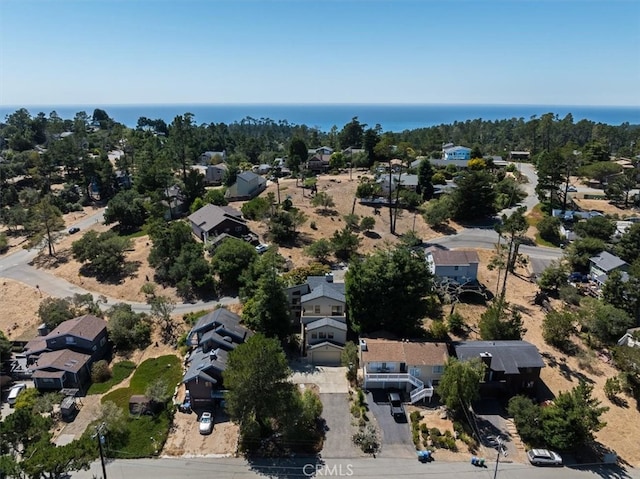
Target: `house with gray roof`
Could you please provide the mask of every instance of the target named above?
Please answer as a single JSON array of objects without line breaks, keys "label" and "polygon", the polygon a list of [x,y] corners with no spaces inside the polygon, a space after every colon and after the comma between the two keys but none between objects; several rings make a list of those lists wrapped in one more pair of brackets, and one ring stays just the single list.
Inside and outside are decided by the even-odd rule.
[{"label": "house with gray roof", "polygon": [[463,361],[478,359],[485,364],[485,374],[481,384],[481,393],[490,394],[501,392],[511,395],[522,394],[535,394],[536,388],[540,378],[540,373],[545,364],[543,359],[535,345],[525,341],[511,340],[507,341],[478,341],[458,342],[451,345],[453,354],[458,360]]},{"label": "house with gray roof", "polygon": [[450,146],[446,145],[443,148],[443,159],[448,161],[449,160],[469,160],[471,153],[471,148],[466,147],[462,146]]},{"label": "house with gray roof", "polygon": [[249,228],[241,213],[233,208],[228,206],[219,206],[211,204],[207,204],[193,213],[188,217],[192,230],[193,234],[206,244],[214,241],[216,237],[226,233],[227,234],[239,238],[249,233]]},{"label": "house with gray roof", "polygon": [[193,406],[209,406],[223,397],[223,374],[227,364],[228,353],[247,340],[255,333],[241,325],[241,317],[225,308],[219,308],[200,317],[187,336],[187,345],[193,348],[186,361],[186,370],[182,381],[189,392]]},{"label": "house with gray roof", "polygon": [[428,268],[438,282],[452,281],[459,284],[464,284],[477,282],[479,259],[477,252],[468,250],[444,250],[437,248],[433,248],[425,251],[425,257]]},{"label": "house with gray roof", "polygon": [[199,157],[199,161],[201,165],[209,165],[215,163],[220,163],[226,161],[227,156],[226,154],[226,150],[221,151],[206,151],[202,153]]},{"label": "house with gray roof", "polygon": [[389,186],[391,180],[391,192],[395,191],[399,184],[403,190],[404,189],[412,191],[416,191],[418,184],[418,176],[413,174],[392,174],[390,179],[389,174],[382,174],[376,181],[380,186],[382,193],[386,195],[389,193]]},{"label": "house with gray roof", "polygon": [[346,304],[344,283],[334,282],[332,273],[324,276],[309,276],[304,284],[292,286],[286,289],[294,324],[300,324],[302,340],[302,348],[301,353],[311,364],[324,365],[339,365],[341,353],[346,341],[347,330],[346,311]]},{"label": "house with gray roof", "polygon": [[225,194],[225,198],[229,201],[240,201],[252,199],[266,189],[266,179],[259,175],[251,171],[246,171],[237,175],[236,181],[232,186],[228,188]]},{"label": "house with gray roof", "polygon": [[604,251],[599,254],[590,258],[590,271],[589,273],[591,277],[597,284],[602,285],[606,282],[608,275],[613,271],[617,270],[624,274],[628,273],[629,264],[620,258],[610,253]]}]

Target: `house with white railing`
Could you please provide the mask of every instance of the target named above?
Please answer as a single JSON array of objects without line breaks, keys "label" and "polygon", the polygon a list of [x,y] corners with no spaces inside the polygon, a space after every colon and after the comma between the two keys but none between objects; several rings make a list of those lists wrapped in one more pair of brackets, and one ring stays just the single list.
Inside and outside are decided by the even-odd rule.
[{"label": "house with white railing", "polygon": [[434,386],[441,379],[448,357],[448,352],[446,344],[442,342],[437,342],[406,340],[396,340],[372,338],[361,338],[359,347],[360,365],[363,371],[364,389],[398,389],[409,392],[410,403],[415,403],[426,398],[430,399],[434,392]]}]

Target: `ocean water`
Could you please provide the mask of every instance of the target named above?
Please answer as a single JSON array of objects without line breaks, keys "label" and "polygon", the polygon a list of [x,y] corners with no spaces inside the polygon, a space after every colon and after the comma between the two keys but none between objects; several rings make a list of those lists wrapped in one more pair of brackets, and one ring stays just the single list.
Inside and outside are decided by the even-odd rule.
[{"label": "ocean water", "polygon": [[[130,127],[135,127],[139,117],[163,120],[169,124],[175,116],[188,112],[192,113],[196,124],[209,123],[220,123],[231,124],[249,117],[256,120],[269,119],[275,122],[286,121],[290,124],[302,125],[328,132],[335,125],[339,130],[356,116],[361,123],[373,127],[379,123],[383,131],[398,132],[437,125],[479,119],[495,121],[504,119],[521,118],[527,121],[534,115],[540,116],[550,112],[561,118],[571,113],[575,122],[584,119],[616,126],[623,123],[640,124],[640,107],[517,105],[455,105],[433,104],[405,105],[377,104],[296,104],[292,105],[278,104],[212,104],[186,105],[128,105],[28,106],[28,111],[34,116],[40,112],[48,113],[55,111],[64,119],[71,119],[78,111],[86,111],[90,116],[96,107],[105,110],[111,118]],[[16,111],[20,106],[0,106],[0,119]]]}]

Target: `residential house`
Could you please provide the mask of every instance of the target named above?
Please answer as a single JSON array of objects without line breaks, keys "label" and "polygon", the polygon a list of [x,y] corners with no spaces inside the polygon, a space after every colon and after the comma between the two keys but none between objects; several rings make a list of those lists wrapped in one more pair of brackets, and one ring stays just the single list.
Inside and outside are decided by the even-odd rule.
[{"label": "residential house", "polygon": [[251,171],[246,171],[237,175],[236,181],[232,186],[228,188],[225,194],[228,201],[240,201],[252,199],[266,189],[266,179]]},{"label": "residential house", "polygon": [[90,382],[91,355],[79,353],[68,349],[62,349],[60,350],[42,353],[38,358],[30,367],[34,371],[32,377],[36,389],[41,390],[60,390],[64,388],[78,389],[83,390]]},{"label": "residential house", "polygon": [[208,165],[220,163],[225,162],[227,157],[226,150],[221,151],[206,151],[201,154],[199,158],[199,163],[202,165]]},{"label": "residential house", "polygon": [[180,217],[187,211],[187,206],[184,195],[179,185],[173,185],[165,190],[165,199],[161,202],[165,207],[164,219],[168,221],[175,218]]},{"label": "residential house", "polygon": [[204,242],[205,244],[215,242],[217,237],[224,234],[230,235],[239,238],[249,233],[249,228],[241,213],[233,208],[228,206],[219,206],[211,204],[207,204],[193,213],[188,218],[194,235]]},{"label": "residential house", "polygon": [[529,161],[530,159],[530,152],[528,151],[510,151],[508,157],[510,161]]},{"label": "residential house", "polygon": [[182,381],[188,390],[193,407],[209,406],[223,398],[224,385],[223,380],[223,373],[226,369],[229,352],[247,340],[253,333],[239,323],[242,318],[222,307],[201,317],[189,333],[187,337],[187,345],[194,348],[186,360],[186,370]]},{"label": "residential house", "polygon": [[[418,176],[413,174],[391,174],[391,192],[395,191],[399,183],[404,190],[416,191],[418,184]],[[390,182],[389,174],[383,174],[377,179],[377,183],[380,185],[381,191],[384,195],[389,194]]]},{"label": "residential house", "polygon": [[631,347],[640,348],[640,328],[636,327],[637,328],[632,328],[627,330],[625,334],[617,342],[618,346],[624,346]]},{"label": "residential house", "polygon": [[343,155],[350,157],[357,154],[362,154],[366,153],[366,150],[362,148],[348,147],[342,151]]},{"label": "residential house", "polygon": [[610,253],[604,251],[599,254],[590,258],[590,271],[589,273],[591,277],[598,285],[602,286],[606,281],[609,273],[617,270],[624,274],[629,270],[629,264],[620,258]]},{"label": "residential house", "polygon": [[489,394],[503,392],[509,395],[524,394],[534,394],[539,381],[541,369],[545,366],[544,360],[535,345],[525,341],[510,340],[512,341],[475,341],[452,343],[452,351],[459,361],[464,361],[478,358],[486,365],[485,376],[481,383],[481,394]]},{"label": "residential house", "polygon": [[63,322],[47,334],[46,328],[39,328],[39,332],[44,335],[29,341],[25,346],[26,363],[33,372],[34,385],[39,389],[54,390],[65,388],[74,388],[83,389],[90,381],[90,369],[93,362],[103,358],[108,351],[108,335],[105,321],[93,315],[86,315]]},{"label": "residential house", "polygon": [[300,296],[301,314],[300,319],[303,349],[302,353],[312,364],[323,365],[339,365],[342,350],[346,341],[346,302],[344,292],[344,283],[334,283],[332,274],[324,277],[312,277],[310,287],[313,285],[309,292]]},{"label": "residential house", "polygon": [[24,353],[27,359],[27,365],[34,364],[43,353],[62,350],[68,350],[87,355],[94,361],[103,358],[108,350],[108,343],[107,322],[93,315],[87,314],[61,323],[52,331],[47,333],[46,328],[38,330],[45,335],[40,336],[26,343]]},{"label": "residential house", "polygon": [[309,149],[308,151],[308,155],[321,155],[330,156],[334,151],[331,147],[325,146],[324,146],[314,149]]},{"label": "residential house", "polygon": [[582,211],[572,210],[552,209],[552,216],[560,218],[563,221],[573,221],[577,219],[580,220],[587,220],[594,217],[599,216],[603,216],[603,214],[598,211]]},{"label": "residential house", "polygon": [[475,251],[459,250],[443,250],[438,248],[434,248],[426,251],[425,255],[428,268],[439,282],[451,281],[461,284],[477,282],[479,258]]},{"label": "residential house", "polygon": [[425,398],[433,397],[434,387],[442,376],[448,357],[448,351],[445,343],[413,340],[396,340],[376,338],[360,338],[359,356],[360,366],[363,371],[363,389],[370,389],[377,388],[386,389],[391,388],[409,391],[410,402],[414,403]]},{"label": "residential house", "polygon": [[314,364],[338,365],[343,347],[346,342],[347,331],[345,294],[344,283],[333,282],[333,275],[329,273],[323,276],[308,276],[305,283],[287,288],[286,291],[290,307],[292,324],[301,326],[301,354]]},{"label": "residential house", "polygon": [[450,146],[446,145],[443,148],[443,159],[447,161],[452,160],[470,160],[471,148],[466,147],[462,146]]},{"label": "residential house", "polygon": [[307,169],[315,173],[322,173],[328,171],[330,167],[330,154],[324,154],[318,153],[311,156],[307,161]]},{"label": "residential house", "polygon": [[205,183],[212,186],[218,186],[222,184],[224,180],[226,174],[228,170],[228,167],[226,163],[217,163],[219,164],[199,165],[193,165],[192,168],[198,170],[205,178]]}]

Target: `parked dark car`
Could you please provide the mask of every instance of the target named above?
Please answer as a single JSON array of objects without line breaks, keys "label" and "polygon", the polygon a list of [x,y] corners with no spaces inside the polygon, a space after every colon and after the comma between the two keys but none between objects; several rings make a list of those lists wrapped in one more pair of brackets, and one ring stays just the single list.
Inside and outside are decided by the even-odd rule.
[{"label": "parked dark car", "polygon": [[589,276],[579,272],[574,272],[570,274],[568,279],[570,283],[571,282],[577,283],[580,282],[585,283],[589,281]]},{"label": "parked dark car", "polygon": [[78,227],[72,227],[68,230],[69,234],[73,234],[76,233],[80,231],[80,228]]},{"label": "parked dark car", "polygon": [[399,394],[395,392],[390,392],[389,394],[390,412],[396,421],[401,420],[406,420],[406,416],[403,404],[401,398]]}]

